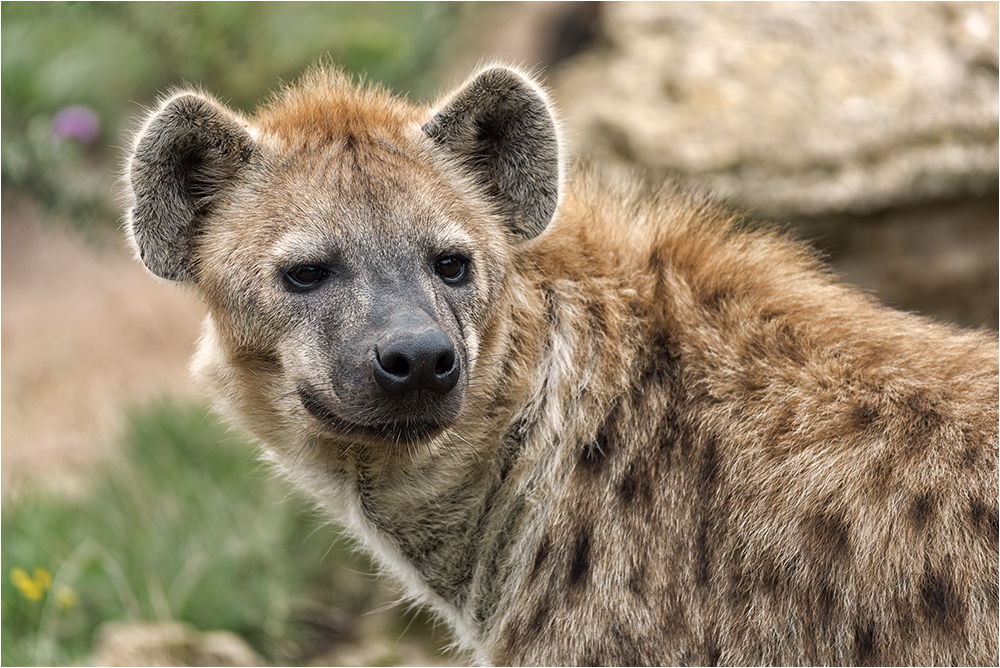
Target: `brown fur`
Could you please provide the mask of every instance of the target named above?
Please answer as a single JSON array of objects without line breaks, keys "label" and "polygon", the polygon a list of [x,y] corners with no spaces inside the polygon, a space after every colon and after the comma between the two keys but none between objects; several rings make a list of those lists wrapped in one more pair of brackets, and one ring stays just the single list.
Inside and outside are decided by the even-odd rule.
[{"label": "brown fur", "polygon": [[[166,102],[139,137],[130,172],[134,196],[129,222],[144,261],[158,274],[195,283],[211,311],[195,366],[223,410],[262,441],[266,458],[362,540],[417,598],[439,610],[478,661],[515,664],[991,664],[998,662],[998,362],[996,334],[962,331],[891,310],[834,280],[805,247],[773,232],[750,230],[729,210],[681,187],[578,169],[564,179],[545,93],[520,73],[489,68],[435,108],[420,108],[319,69],[251,120],[233,119],[246,129],[253,155],[225,162],[234,133],[224,122],[203,155],[150,182],[157,166],[179,162],[158,152],[178,130],[161,129],[179,97]],[[384,350],[384,323],[416,313],[455,344],[454,390],[384,396],[362,369]],[[331,278],[299,290],[279,277],[303,263],[331,268]],[[463,281],[445,284],[429,268],[443,254],[469,259]],[[205,198],[200,166],[222,160],[229,176]],[[190,277],[156,269],[190,265]]]}]

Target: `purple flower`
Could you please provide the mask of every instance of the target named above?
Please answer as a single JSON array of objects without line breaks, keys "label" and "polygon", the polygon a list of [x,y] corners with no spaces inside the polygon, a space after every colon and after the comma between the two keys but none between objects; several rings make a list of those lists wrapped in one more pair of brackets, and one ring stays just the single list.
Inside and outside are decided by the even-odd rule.
[{"label": "purple flower", "polygon": [[55,137],[62,139],[73,138],[85,144],[89,144],[96,140],[100,132],[100,122],[95,112],[85,106],[71,106],[63,109],[57,113],[52,122],[52,131]]}]

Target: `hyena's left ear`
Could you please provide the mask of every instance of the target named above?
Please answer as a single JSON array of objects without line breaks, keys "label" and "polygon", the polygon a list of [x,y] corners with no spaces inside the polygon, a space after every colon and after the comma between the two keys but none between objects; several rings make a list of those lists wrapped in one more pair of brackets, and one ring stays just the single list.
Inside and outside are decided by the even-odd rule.
[{"label": "hyena's left ear", "polygon": [[538,86],[514,70],[497,66],[485,69],[450,96],[432,119],[423,126],[424,132],[460,161],[464,168],[470,171],[514,232],[526,239],[539,235],[552,219],[558,203],[560,182],[560,153],[556,125],[545,95]]},{"label": "hyena's left ear", "polygon": [[223,193],[235,183],[239,172],[247,164],[255,148],[252,138],[237,116],[217,102],[199,93],[183,92],[166,101],[150,119],[139,135],[127,164],[129,192],[126,217],[129,233],[143,263],[156,275],[175,281],[195,282],[197,261],[196,241],[213,206]]}]

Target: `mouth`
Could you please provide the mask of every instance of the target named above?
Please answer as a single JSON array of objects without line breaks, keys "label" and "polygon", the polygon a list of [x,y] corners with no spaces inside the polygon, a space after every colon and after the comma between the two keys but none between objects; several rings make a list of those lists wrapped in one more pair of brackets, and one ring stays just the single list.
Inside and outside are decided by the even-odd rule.
[{"label": "mouth", "polygon": [[296,390],[303,408],[327,430],[337,435],[363,440],[401,444],[413,444],[431,439],[443,432],[449,425],[434,420],[424,419],[411,415],[402,420],[389,420],[366,424],[346,419],[340,416],[326,400],[307,383],[301,383]]}]

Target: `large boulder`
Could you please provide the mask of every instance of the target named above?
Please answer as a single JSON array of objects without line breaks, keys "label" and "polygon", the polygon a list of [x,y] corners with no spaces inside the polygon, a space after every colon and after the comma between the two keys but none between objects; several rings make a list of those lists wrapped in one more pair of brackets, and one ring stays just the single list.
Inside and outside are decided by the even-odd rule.
[{"label": "large boulder", "polygon": [[557,95],[573,138],[584,153],[683,172],[765,213],[776,215],[813,215],[841,211],[863,213],[906,203],[996,191],[998,179],[998,3],[606,3],[603,7],[604,40],[561,66],[554,76]]}]

